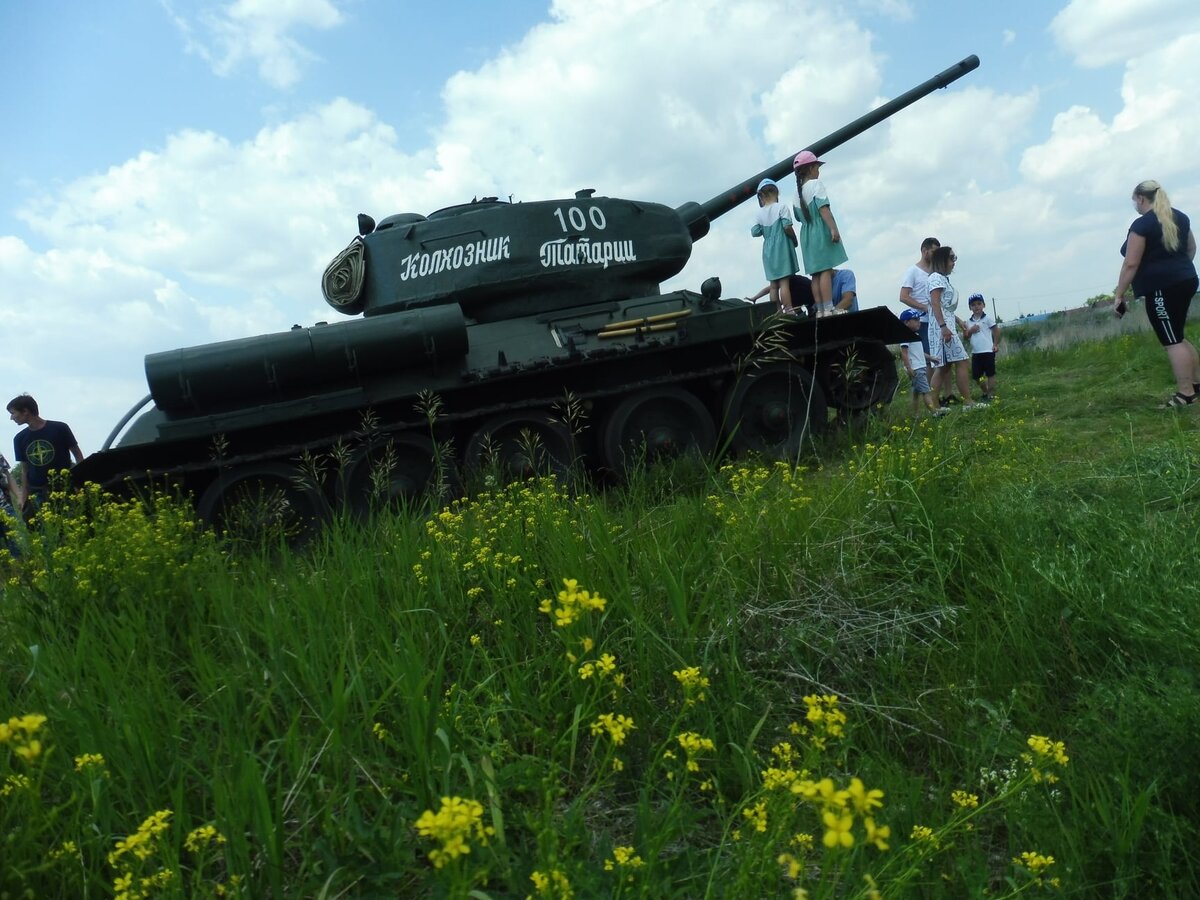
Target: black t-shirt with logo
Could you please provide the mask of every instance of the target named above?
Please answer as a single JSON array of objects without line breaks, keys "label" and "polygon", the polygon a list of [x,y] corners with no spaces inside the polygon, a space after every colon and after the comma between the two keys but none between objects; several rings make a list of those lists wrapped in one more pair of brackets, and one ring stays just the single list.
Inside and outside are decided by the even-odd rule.
[{"label": "black t-shirt with logo", "polygon": [[24,465],[26,476],[25,482],[30,489],[40,489],[48,484],[48,471],[71,468],[70,450],[77,442],[69,426],[63,422],[48,421],[40,430],[26,428],[14,437],[15,460]]}]

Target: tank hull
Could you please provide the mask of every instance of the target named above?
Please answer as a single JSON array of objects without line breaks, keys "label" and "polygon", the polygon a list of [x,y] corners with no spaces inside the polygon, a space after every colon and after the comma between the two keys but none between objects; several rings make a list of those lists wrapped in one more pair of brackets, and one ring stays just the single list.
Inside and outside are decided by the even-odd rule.
[{"label": "tank hull", "polygon": [[[167,479],[203,499],[224,474],[269,463],[301,471],[303,459],[341,460],[307,476],[328,507],[362,511],[370,499],[338,491],[339,469],[368,447],[399,438],[406,448],[423,439],[443,451],[442,462],[458,470],[487,463],[482,448],[493,431],[513,437],[525,425],[545,444],[550,469],[575,462],[592,471],[619,474],[627,463],[613,447],[647,440],[655,430],[640,419],[613,423],[617,409],[641,392],[654,402],[641,415],[676,422],[675,445],[690,443],[690,430],[700,431],[695,448],[705,452],[737,440],[744,411],[729,404],[740,384],[782,364],[811,377],[801,421],[786,421],[750,447],[775,456],[793,455],[796,433],[824,428],[827,407],[849,413],[891,400],[898,380],[888,345],[910,339],[910,332],[884,307],[818,320],[772,315],[768,306],[708,299],[688,290],[497,322],[467,324],[455,307],[439,307],[433,320],[424,309],[381,318],[390,331],[369,336],[362,332],[366,319],[147,357],[147,373],[156,401],[114,446],[86,458],[73,477],[128,491]],[[516,475],[534,463],[511,446],[499,460]],[[569,428],[545,424],[566,422],[566,404],[574,404],[579,419]],[[366,340],[369,362],[356,365],[353,358]],[[857,370],[847,371],[845,359],[858,359]],[[664,399],[646,392],[677,391]]]}]

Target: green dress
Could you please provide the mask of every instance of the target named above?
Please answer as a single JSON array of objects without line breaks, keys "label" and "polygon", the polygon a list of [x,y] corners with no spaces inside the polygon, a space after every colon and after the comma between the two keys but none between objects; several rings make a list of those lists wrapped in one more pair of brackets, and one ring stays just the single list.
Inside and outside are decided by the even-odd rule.
[{"label": "green dress", "polygon": [[786,232],[786,226],[792,225],[788,204],[776,202],[759,209],[755,222],[751,229],[752,236],[763,237],[764,241],[762,254],[764,274],[768,281],[775,281],[797,273],[797,264],[794,249]]},{"label": "green dress", "polygon": [[817,179],[806,182],[803,187],[801,202],[806,204],[812,223],[807,221],[799,208],[795,208],[795,215],[801,226],[799,242],[806,274],[810,275],[834,268],[846,262],[848,258],[843,242],[832,242],[831,232],[820,214],[820,207],[829,206],[829,200],[823,184]]}]

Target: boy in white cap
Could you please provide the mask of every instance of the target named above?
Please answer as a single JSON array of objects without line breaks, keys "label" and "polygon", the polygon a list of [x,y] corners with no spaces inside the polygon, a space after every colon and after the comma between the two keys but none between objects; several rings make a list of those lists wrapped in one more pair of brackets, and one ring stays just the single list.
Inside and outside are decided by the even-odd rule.
[{"label": "boy in white cap", "polygon": [[764,178],[758,185],[757,194],[760,207],[751,231],[752,236],[764,238],[762,257],[765,276],[769,282],[769,291],[772,302],[786,315],[795,315],[789,285],[789,277],[797,272],[797,264],[794,250],[797,240],[792,224],[791,210],[787,204],[780,203],[778,187],[774,181]]}]

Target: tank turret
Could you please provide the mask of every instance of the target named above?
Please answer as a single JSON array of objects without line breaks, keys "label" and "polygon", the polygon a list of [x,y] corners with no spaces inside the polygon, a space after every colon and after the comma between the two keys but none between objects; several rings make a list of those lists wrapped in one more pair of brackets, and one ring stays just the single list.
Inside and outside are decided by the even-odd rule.
[{"label": "tank turret", "polygon": [[[596,196],[593,190],[580,190],[574,198],[511,204],[490,198],[439,210],[426,217],[416,214],[393,215],[375,225],[369,216],[360,215],[360,235],[326,269],[322,284],[327,303],[342,313],[372,316],[455,302],[473,321],[488,322],[656,293],[660,283],[679,273],[690,259],[692,243],[708,234],[710,222],[754,196],[760,179],[779,180],[793,170],[790,156],[702,203],[688,202],[675,209],[657,203]],[[971,56],[805,148],[818,155],[825,154],[935,90],[949,84],[979,66],[978,57]]]},{"label": "tank turret", "polygon": [[[303,526],[337,509],[365,515],[383,501],[414,499],[459,471],[493,464],[511,476],[585,469],[600,477],[620,477],[638,461],[686,452],[753,451],[777,458],[794,458],[831,419],[859,416],[891,400],[899,380],[889,346],[912,335],[884,306],[822,320],[773,315],[770,307],[722,299],[718,277],[704,279],[698,290],[661,291],[662,282],[680,273],[713,220],[754,196],[759,179],[779,179],[793,169],[790,156],[707,200],[678,206],[608,197],[582,189],[573,198],[515,203],[487,198],[421,215],[359,216],[359,236],[327,267],[321,283],[327,302],[352,320],[150,354],[144,363],[150,393],[121,420],[102,448],[74,469],[74,478],[129,492],[166,479],[195,495],[199,515],[218,526],[249,501],[265,516]],[[820,156],[979,66],[973,55],[807,147]]]}]

